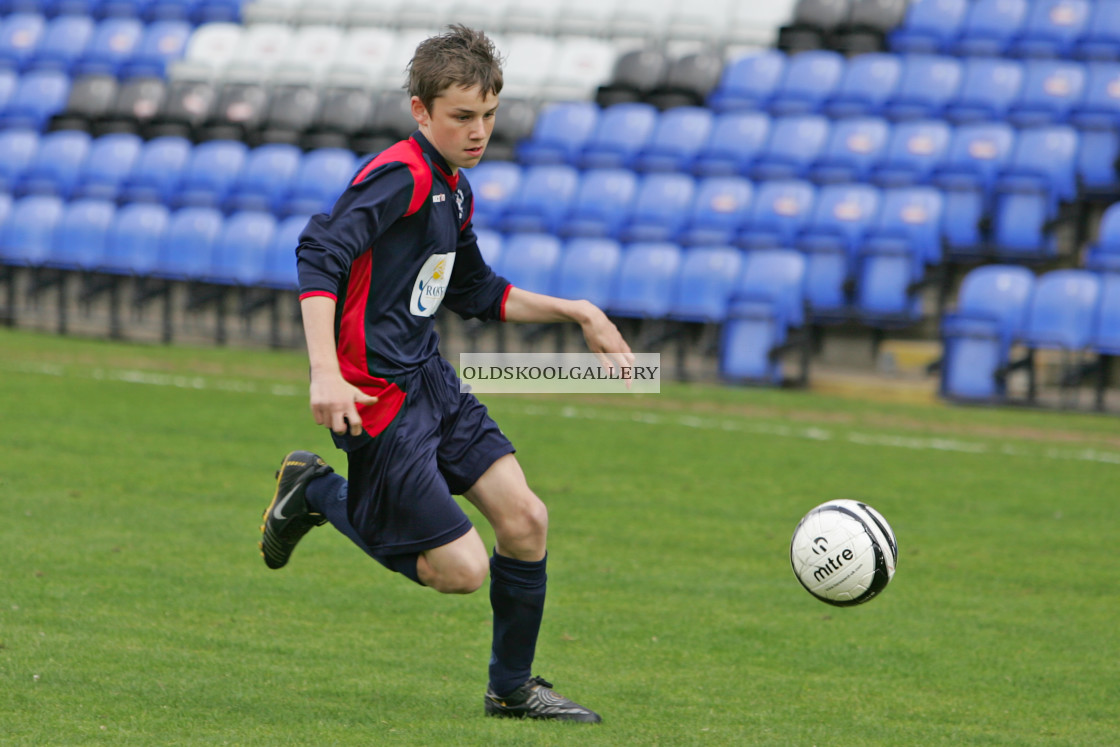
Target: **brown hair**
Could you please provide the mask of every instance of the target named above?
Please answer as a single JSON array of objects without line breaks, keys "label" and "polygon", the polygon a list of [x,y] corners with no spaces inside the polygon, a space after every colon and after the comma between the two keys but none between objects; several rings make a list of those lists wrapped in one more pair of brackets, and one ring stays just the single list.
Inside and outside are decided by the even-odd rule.
[{"label": "brown hair", "polygon": [[452,85],[467,88],[477,85],[483,96],[499,94],[503,86],[502,61],[499,53],[493,43],[484,33],[459,24],[449,25],[447,32],[427,39],[419,44],[408,66],[408,80],[406,86],[409,94],[418,97],[430,113],[433,101]]}]

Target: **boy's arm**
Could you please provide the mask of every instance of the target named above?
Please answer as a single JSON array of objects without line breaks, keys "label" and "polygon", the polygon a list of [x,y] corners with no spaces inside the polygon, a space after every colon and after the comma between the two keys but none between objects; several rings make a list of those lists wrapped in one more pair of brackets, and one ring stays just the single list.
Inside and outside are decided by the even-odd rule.
[{"label": "boy's arm", "polygon": [[336,304],[335,299],[325,296],[318,295],[305,297],[301,302],[302,317],[310,364],[310,405],[316,423],[329,428],[340,436],[349,430],[351,435],[360,435],[362,431],[362,421],[355,404],[371,404],[377,402],[377,398],[364,393],[343,378],[337,357],[334,324]]},{"label": "boy's arm", "polygon": [[557,322],[574,322],[580,325],[589,350],[597,355],[606,367],[634,365],[634,357],[629,346],[616,327],[601,309],[587,300],[571,300],[535,293],[511,286],[504,304],[504,321],[511,322],[546,323]]}]

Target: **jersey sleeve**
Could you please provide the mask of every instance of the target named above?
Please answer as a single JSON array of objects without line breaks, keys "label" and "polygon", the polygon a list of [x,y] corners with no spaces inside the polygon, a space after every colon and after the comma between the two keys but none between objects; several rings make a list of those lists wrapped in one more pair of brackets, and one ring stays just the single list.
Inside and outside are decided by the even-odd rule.
[{"label": "jersey sleeve", "polygon": [[481,320],[504,320],[504,305],[511,286],[506,279],[496,274],[483,259],[473,228],[469,222],[460,233],[451,280],[442,303],[464,319],[477,318]]},{"label": "jersey sleeve", "polygon": [[316,295],[325,295],[337,299],[354,260],[368,249],[372,244],[393,222],[414,211],[420,186],[408,164],[398,161],[380,163],[372,162],[365,167],[337,200],[330,213],[312,216],[300,237],[297,251],[297,264],[301,299]]}]

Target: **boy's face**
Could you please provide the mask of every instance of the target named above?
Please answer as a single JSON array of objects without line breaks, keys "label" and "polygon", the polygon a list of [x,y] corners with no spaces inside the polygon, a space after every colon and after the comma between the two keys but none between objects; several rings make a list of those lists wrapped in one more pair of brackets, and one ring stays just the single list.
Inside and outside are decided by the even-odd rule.
[{"label": "boy's face", "polygon": [[478,165],[493,130],[498,101],[498,97],[490,93],[483,97],[478,86],[467,88],[453,86],[444,91],[433,101],[430,112],[417,97],[413,96],[411,101],[412,115],[417,122],[420,130],[445,159],[455,173],[458,168],[468,168]]}]

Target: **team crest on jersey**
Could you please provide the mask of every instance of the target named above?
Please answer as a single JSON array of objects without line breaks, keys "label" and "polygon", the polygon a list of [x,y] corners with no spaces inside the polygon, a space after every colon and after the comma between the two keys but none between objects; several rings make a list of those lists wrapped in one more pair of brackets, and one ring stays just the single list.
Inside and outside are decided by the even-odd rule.
[{"label": "team crest on jersey", "polygon": [[432,317],[441,303],[448,286],[455,259],[455,252],[439,254],[434,254],[427,259],[414,282],[410,305],[410,311],[413,315],[425,317]]},{"label": "team crest on jersey", "polygon": [[458,212],[458,218],[461,224],[464,217],[464,195],[461,189],[457,189],[455,194],[455,198]]}]

